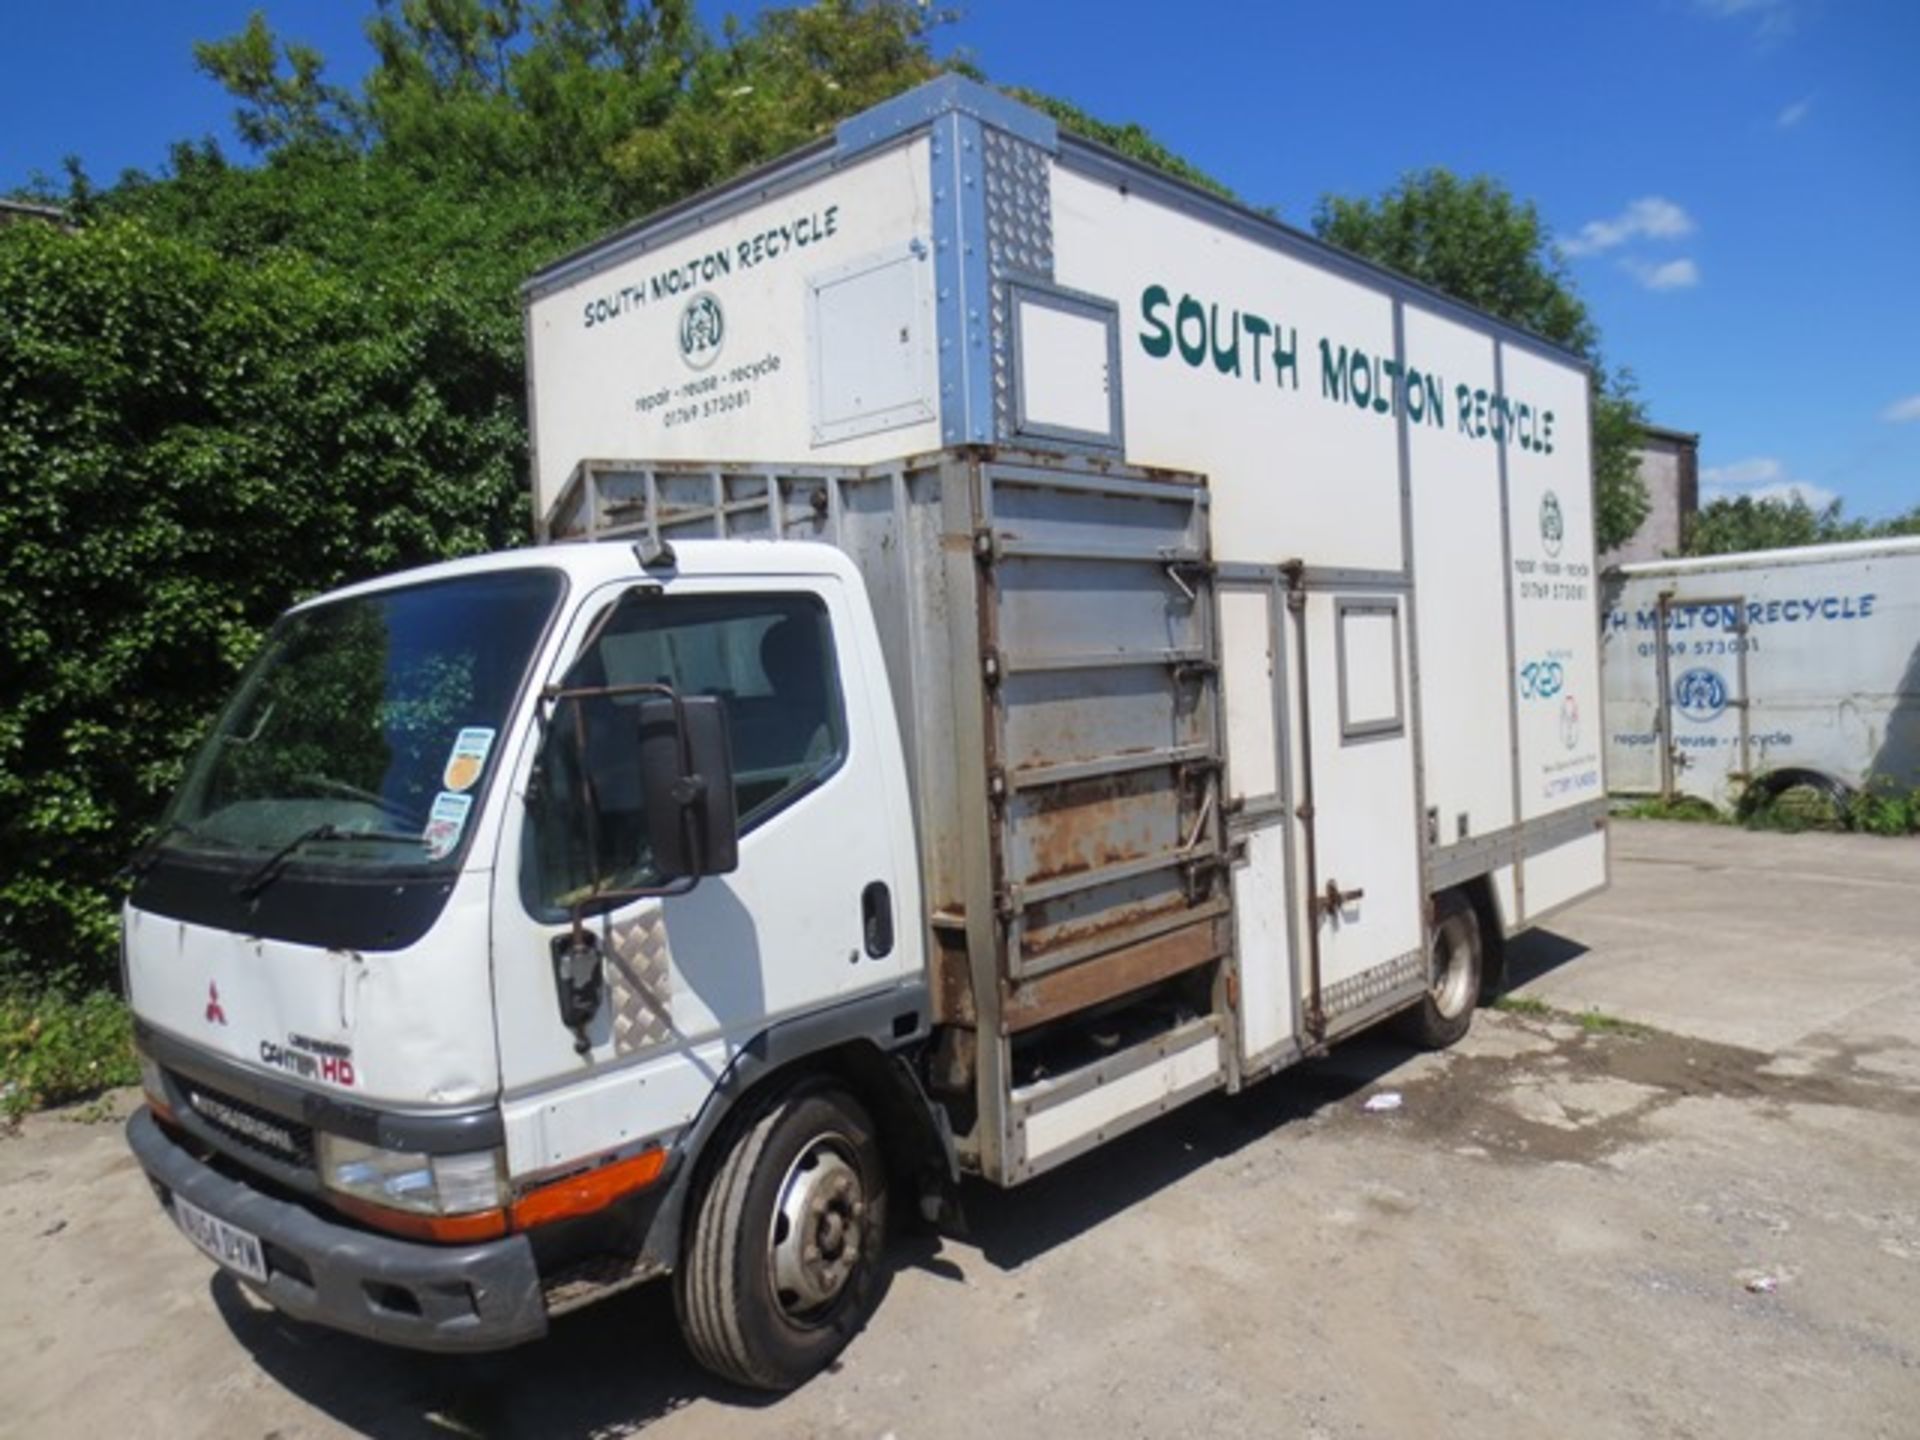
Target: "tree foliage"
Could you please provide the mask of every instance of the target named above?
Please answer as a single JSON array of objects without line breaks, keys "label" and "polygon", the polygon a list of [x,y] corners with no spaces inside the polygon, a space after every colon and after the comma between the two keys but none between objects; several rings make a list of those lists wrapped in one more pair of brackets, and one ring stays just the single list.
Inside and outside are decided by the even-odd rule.
[{"label": "tree foliage", "polygon": [[1877,521],[1845,518],[1838,499],[1817,510],[1798,495],[1787,497],[1734,496],[1711,500],[1689,521],[1682,552],[1691,556],[1726,554],[1906,535],[1920,535],[1920,506],[1903,515]]},{"label": "tree foliage", "polygon": [[383,0],[367,30],[377,58],[359,96],[326,86],[312,52],[277,39],[257,14],[240,36],[197,46],[198,63],[241,102],[237,122],[243,138],[270,153],[295,145],[325,150],[364,149],[386,163],[466,184],[475,195],[505,180],[578,191],[610,221],[658,208],[817,137],[841,119],[939,73],[926,39],[945,17],[914,4],[831,0],[807,8],[763,10],[745,29],[731,21],[717,39],[703,28],[689,0]]},{"label": "tree foliage", "polygon": [[1502,184],[1487,177],[1462,178],[1438,168],[1407,175],[1377,199],[1324,197],[1312,223],[1319,237],[1348,251],[1387,266],[1576,353],[1594,365],[1593,441],[1598,549],[1607,549],[1627,539],[1645,518],[1648,501],[1638,474],[1637,452],[1643,416],[1628,372],[1607,372],[1601,360],[1598,331],[1534,204],[1517,200]]},{"label": "tree foliage", "polygon": [[[211,141],[176,145],[165,172],[95,189],[75,166],[66,200],[76,232],[26,224],[0,229],[0,977],[96,984],[111,975],[117,868],[152,825],[192,746],[273,618],[292,601],[350,579],[528,538],[520,281],[543,263],[625,222],[826,134],[840,120],[940,72],[928,39],[947,17],[910,0],[831,0],[708,31],[690,0],[380,0],[368,26],[376,63],[353,90],[329,82],[323,57],[253,17],[238,34],[196,47],[199,66],[233,95],[250,162],[235,164]],[[1328,236],[1592,353],[1591,325],[1545,253],[1531,211],[1468,188],[1470,204],[1415,190],[1376,204],[1328,202]],[[1112,126],[1070,106],[1026,94],[1065,125],[1213,190],[1223,189],[1135,126]],[[1438,232],[1450,223],[1476,227],[1456,245]]]},{"label": "tree foliage", "polygon": [[275,613],[301,594],[362,575],[500,544],[523,530],[518,413],[505,382],[517,366],[491,322],[451,271],[370,293],[351,277],[284,246],[238,266],[208,245],[117,216],[71,235],[34,225],[0,233],[0,617],[6,649],[0,693],[0,969],[100,969],[111,955],[112,873],[177,781],[182,759]]},{"label": "tree foliage", "polygon": [[1140,124],[1105,122],[1069,102],[1020,87],[1007,87],[1006,94],[1049,115],[1062,128],[1229,200],[1238,198],[1225,184],[1161,143]]},{"label": "tree foliage", "polygon": [[[368,28],[376,63],[355,91],[330,84],[323,57],[254,16],[238,34],[196,46],[197,64],[235,97],[237,127],[255,162],[235,165],[211,142],[176,145],[166,172],[96,189],[75,166],[66,200],[78,233],[25,224],[0,231],[0,957],[0,976],[92,983],[110,976],[117,869],[155,819],[197,738],[274,616],[295,599],[360,576],[528,539],[520,282],[539,265],[611,228],[828,133],[837,121],[940,73],[927,39],[945,15],[905,0],[832,0],[708,32],[687,0],[380,0]],[[1172,161],[1142,130],[1102,132],[1147,159]]]},{"label": "tree foliage", "polygon": [[175,147],[168,173],[94,190],[79,173],[69,200],[79,230],[17,224],[0,232],[0,976],[93,984],[111,975],[117,869],[152,824],[195,741],[274,616],[299,597],[358,577],[528,538],[520,283],[538,265],[646,208],[670,202],[823,131],[839,118],[935,73],[917,6],[836,4],[762,15],[751,28],[709,36],[682,0],[403,0],[382,5],[371,26],[378,61],[356,94],[328,85],[321,57],[252,20],[238,36],[198,47],[199,63],[236,96],[241,134],[260,159],[236,166],[210,143]]}]

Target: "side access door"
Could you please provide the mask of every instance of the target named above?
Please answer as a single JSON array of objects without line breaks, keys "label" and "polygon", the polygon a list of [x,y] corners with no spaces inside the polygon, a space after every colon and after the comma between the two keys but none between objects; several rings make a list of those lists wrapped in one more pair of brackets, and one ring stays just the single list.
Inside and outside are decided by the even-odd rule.
[{"label": "side access door", "polygon": [[1410,593],[1390,576],[1370,585],[1368,577],[1335,572],[1319,580],[1307,569],[1291,567],[1287,601],[1292,657],[1289,685],[1298,715],[1295,802],[1304,971],[1302,1018],[1307,1035],[1321,1039],[1365,1024],[1425,986],[1427,969],[1426,918],[1421,874],[1419,793],[1411,709],[1413,688],[1409,665]]},{"label": "side access door", "polygon": [[1681,792],[1720,804],[1730,804],[1749,775],[1748,655],[1750,643],[1743,596],[1721,596],[1695,599],[1663,594],[1658,603],[1661,789],[1667,797]]},{"label": "side access door", "polygon": [[1298,944],[1291,776],[1288,749],[1288,625],[1283,577],[1276,566],[1223,565],[1215,577],[1224,722],[1226,810],[1231,856],[1242,1078],[1248,1079],[1294,1057],[1300,1042],[1301,997],[1296,962]]}]

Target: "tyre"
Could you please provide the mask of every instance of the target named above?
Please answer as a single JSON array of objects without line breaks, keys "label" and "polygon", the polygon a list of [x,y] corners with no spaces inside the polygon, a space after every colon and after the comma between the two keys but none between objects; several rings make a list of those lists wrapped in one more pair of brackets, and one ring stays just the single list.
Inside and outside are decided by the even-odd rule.
[{"label": "tyre", "polygon": [[1452,1046],[1468,1032],[1480,992],[1483,955],[1483,945],[1478,915],[1466,897],[1456,890],[1436,896],[1429,988],[1419,1003],[1400,1016],[1401,1032],[1413,1043],[1429,1050]]},{"label": "tyre", "polygon": [[1742,792],[1734,809],[1742,821],[1768,820],[1775,827],[1791,831],[1841,829],[1855,793],[1845,782],[1821,772],[1803,769],[1786,769],[1758,775]]},{"label": "tyre", "polygon": [[699,1197],[674,1288],[679,1323],[695,1359],[708,1370],[745,1386],[781,1392],[799,1386],[827,1365],[862,1328],[880,1299],[887,1217],[886,1171],[872,1120],[862,1103],[834,1083],[814,1079],[772,1094],[742,1115]]}]

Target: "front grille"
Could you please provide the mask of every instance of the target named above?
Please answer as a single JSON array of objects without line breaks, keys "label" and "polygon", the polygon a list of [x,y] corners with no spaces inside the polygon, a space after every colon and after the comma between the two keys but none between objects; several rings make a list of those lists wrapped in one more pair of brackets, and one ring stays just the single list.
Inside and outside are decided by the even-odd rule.
[{"label": "front grille", "polygon": [[314,1166],[313,1131],[306,1125],[182,1076],[181,1087],[188,1105],[196,1117],[218,1134],[283,1165],[310,1171]]}]

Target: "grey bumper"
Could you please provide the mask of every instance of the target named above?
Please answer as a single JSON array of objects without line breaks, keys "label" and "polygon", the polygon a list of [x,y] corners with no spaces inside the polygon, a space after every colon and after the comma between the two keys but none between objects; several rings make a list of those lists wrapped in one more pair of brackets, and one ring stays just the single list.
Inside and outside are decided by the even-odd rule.
[{"label": "grey bumper", "polygon": [[259,1237],[265,1249],[269,1277],[264,1287],[242,1280],[291,1316],[388,1343],[432,1351],[496,1350],[541,1337],[548,1325],[533,1247],[523,1235],[470,1246],[441,1246],[396,1239],[329,1221],[299,1204],[281,1200],[215,1170],[173,1140],[143,1106],[127,1123],[127,1137],[133,1152],[170,1209],[174,1195]]}]

